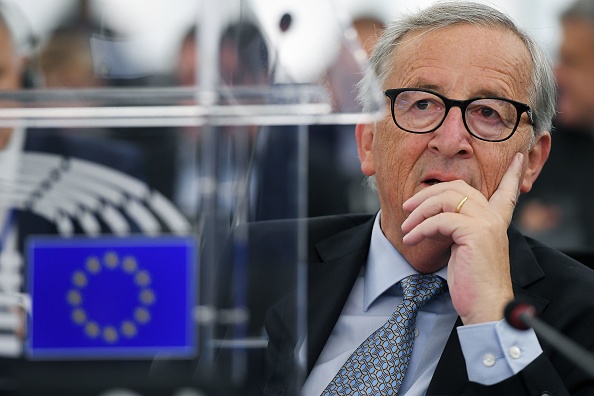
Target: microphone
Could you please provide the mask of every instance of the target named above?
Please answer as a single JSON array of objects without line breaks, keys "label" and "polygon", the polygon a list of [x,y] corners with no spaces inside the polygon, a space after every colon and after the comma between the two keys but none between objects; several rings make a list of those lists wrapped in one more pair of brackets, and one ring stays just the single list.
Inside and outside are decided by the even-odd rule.
[{"label": "microphone", "polygon": [[505,307],[504,316],[507,322],[513,327],[520,330],[525,330],[532,327],[537,335],[546,341],[556,350],[579,367],[594,379],[594,357],[584,348],[541,320],[537,318],[536,309],[531,304],[516,301],[512,301]]}]

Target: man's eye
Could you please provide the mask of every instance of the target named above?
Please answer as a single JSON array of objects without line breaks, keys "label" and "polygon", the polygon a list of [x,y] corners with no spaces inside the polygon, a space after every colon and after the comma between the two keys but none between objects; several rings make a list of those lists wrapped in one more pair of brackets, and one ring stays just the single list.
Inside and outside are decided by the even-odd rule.
[{"label": "man's eye", "polygon": [[481,115],[486,118],[494,118],[498,116],[497,112],[491,108],[487,107],[483,107],[480,111]]},{"label": "man's eye", "polygon": [[428,108],[429,106],[429,101],[427,100],[420,100],[422,101],[418,101],[415,103],[415,107],[420,110],[424,110]]}]

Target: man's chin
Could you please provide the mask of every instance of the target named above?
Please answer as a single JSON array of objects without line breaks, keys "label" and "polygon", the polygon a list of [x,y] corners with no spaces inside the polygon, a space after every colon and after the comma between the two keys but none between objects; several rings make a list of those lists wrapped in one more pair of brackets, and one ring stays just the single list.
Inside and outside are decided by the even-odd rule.
[{"label": "man's chin", "polygon": [[410,247],[404,255],[410,265],[417,271],[421,273],[433,273],[441,269],[447,265],[451,254],[451,247],[453,243],[452,239],[449,237],[439,235],[439,236],[428,238],[423,241],[414,247]]}]

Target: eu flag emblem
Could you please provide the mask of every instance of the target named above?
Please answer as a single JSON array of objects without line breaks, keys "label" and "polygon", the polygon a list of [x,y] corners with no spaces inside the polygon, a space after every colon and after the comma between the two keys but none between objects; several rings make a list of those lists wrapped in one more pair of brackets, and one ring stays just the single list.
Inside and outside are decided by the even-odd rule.
[{"label": "eu flag emblem", "polygon": [[32,315],[28,328],[27,354],[33,358],[149,358],[159,354],[182,357],[196,353],[196,329],[191,318],[197,297],[196,245],[194,240],[188,237],[76,238],[66,239],[42,237],[30,239],[27,248],[27,288],[32,301]]}]

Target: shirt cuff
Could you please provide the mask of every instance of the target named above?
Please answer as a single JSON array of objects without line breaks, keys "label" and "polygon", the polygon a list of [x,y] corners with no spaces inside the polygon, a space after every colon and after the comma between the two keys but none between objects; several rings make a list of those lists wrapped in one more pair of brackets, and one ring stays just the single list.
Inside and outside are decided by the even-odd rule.
[{"label": "shirt cuff", "polygon": [[533,329],[519,330],[513,328],[504,320],[496,322],[491,322],[473,325],[461,326],[457,328],[459,338],[466,365],[469,380],[484,385],[492,385],[509,378],[523,369],[541,354],[542,350]]}]

